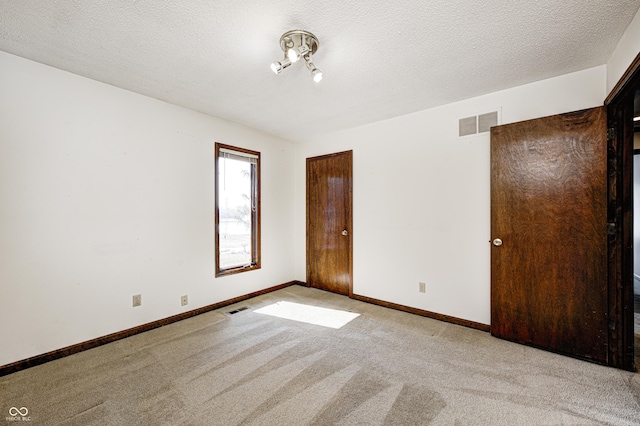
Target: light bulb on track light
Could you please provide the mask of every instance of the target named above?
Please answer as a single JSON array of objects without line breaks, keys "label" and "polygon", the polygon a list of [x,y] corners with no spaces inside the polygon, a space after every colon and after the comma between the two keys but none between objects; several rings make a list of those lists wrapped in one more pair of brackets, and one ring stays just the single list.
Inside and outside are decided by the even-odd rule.
[{"label": "light bulb on track light", "polygon": [[287,58],[286,58],[281,61],[277,62],[273,62],[271,65],[271,70],[276,74],[278,74],[283,70],[290,66],[293,63]]},{"label": "light bulb on track light", "polygon": [[314,82],[318,83],[322,80],[323,74],[322,76],[322,71],[317,68],[313,62],[311,53],[308,53],[308,54],[304,56],[305,63],[311,74]]},{"label": "light bulb on track light", "polygon": [[309,52],[309,48],[305,45],[304,45],[297,48],[292,48],[288,49],[287,54],[287,58],[293,63],[297,62],[300,58],[302,56],[303,56]]}]

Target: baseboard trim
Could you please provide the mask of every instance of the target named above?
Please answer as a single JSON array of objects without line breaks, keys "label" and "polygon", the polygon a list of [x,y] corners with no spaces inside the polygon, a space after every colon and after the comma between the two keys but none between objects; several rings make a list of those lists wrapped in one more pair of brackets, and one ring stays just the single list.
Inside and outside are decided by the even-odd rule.
[{"label": "baseboard trim", "polygon": [[385,301],[372,298],[355,294],[351,295],[353,299],[381,306],[414,314],[462,326],[487,332],[490,332],[490,326],[485,324],[446,315],[436,313],[420,309]]},{"label": "baseboard trim", "polygon": [[0,377],[25,369],[39,365],[112,342],[173,323],[211,311],[229,305],[261,295],[265,294],[300,283],[298,280],[286,283],[244,295],[186,312],[121,331],[56,350],[5,365],[0,367]]}]

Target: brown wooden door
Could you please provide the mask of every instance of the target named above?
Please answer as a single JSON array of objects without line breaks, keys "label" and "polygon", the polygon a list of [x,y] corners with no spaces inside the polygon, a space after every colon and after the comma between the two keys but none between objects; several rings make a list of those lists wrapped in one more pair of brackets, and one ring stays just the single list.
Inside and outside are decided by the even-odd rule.
[{"label": "brown wooden door", "polygon": [[345,295],[352,296],[352,151],[317,157],[307,158],[307,282],[309,286]]},{"label": "brown wooden door", "polygon": [[607,363],[607,263],[606,202],[607,198],[606,113],[604,107],[597,108],[495,127],[491,132],[491,239],[501,239],[492,243],[491,333],[498,337],[564,354],[603,363]]}]

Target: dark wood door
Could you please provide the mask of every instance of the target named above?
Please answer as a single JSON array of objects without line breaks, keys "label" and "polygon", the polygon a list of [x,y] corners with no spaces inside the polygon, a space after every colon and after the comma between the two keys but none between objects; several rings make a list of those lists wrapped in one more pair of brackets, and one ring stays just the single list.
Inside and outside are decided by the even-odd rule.
[{"label": "dark wood door", "polygon": [[307,282],[309,286],[345,295],[352,296],[352,151],[317,157],[308,158],[306,167],[307,175]]},{"label": "dark wood door", "polygon": [[493,241],[491,256],[491,332],[494,336],[601,363],[607,363],[607,236],[606,231],[607,193],[606,116],[604,107],[597,108],[495,127],[491,132],[491,233]]}]

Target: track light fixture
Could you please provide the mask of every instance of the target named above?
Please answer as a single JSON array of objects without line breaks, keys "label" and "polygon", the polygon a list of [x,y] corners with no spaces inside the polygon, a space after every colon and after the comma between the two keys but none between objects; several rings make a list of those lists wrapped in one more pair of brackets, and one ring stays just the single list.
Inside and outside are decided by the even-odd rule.
[{"label": "track light fixture", "polygon": [[322,72],[313,64],[312,55],[317,51],[319,44],[318,40],[311,32],[300,30],[292,30],[283,34],[280,39],[280,46],[284,53],[284,59],[271,64],[271,68],[274,73],[278,74],[283,70],[290,66],[301,58],[303,58],[307,67],[311,73],[314,82],[319,82],[322,78]]}]

